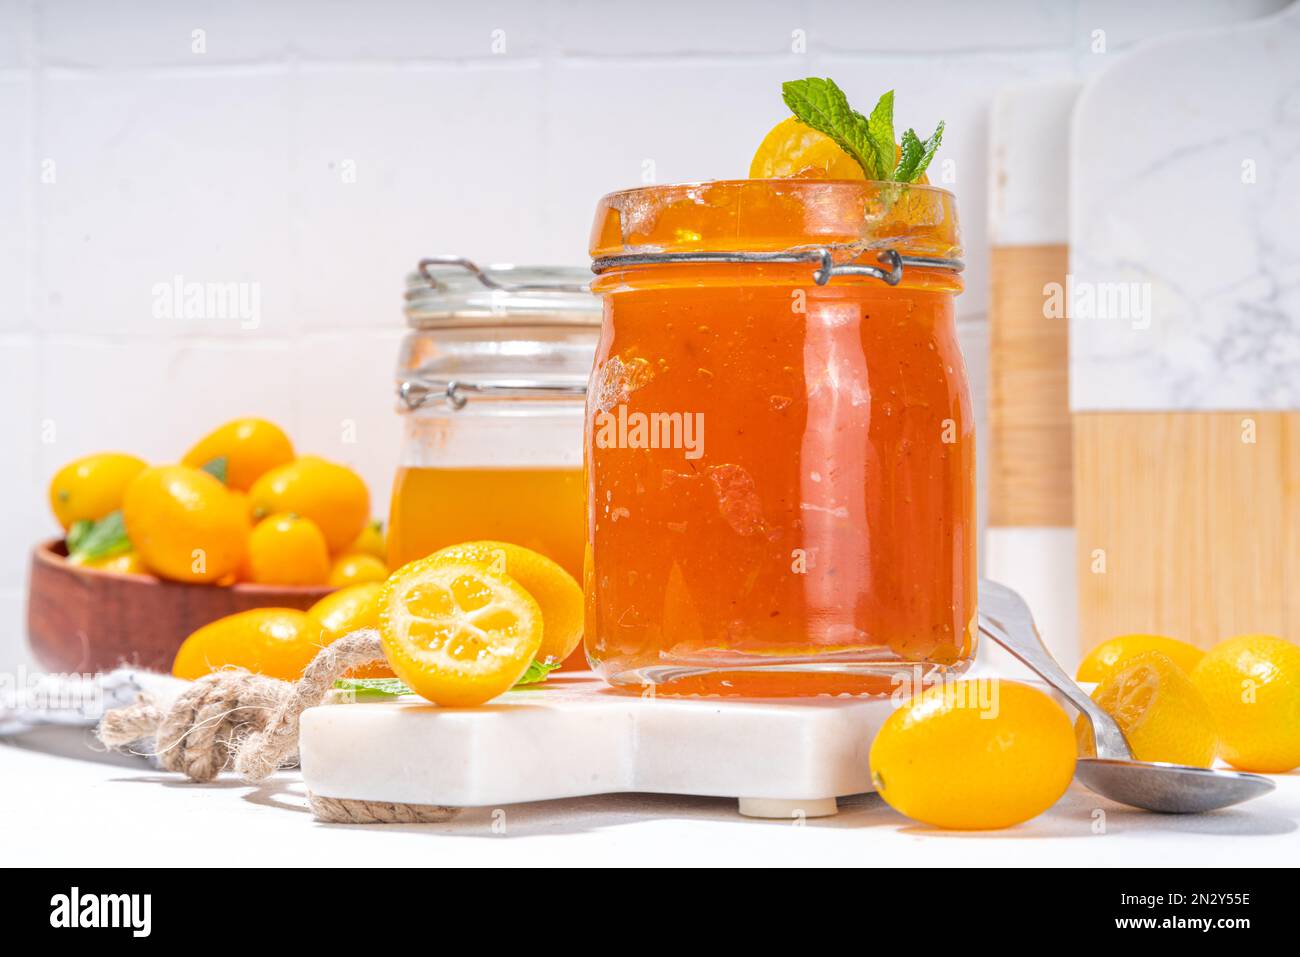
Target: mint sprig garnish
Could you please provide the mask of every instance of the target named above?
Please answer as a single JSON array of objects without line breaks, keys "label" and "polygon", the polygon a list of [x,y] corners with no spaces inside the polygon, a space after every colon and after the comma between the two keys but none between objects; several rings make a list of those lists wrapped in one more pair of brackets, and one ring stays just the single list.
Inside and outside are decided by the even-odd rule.
[{"label": "mint sprig garnish", "polygon": [[95,520],[87,519],[82,519],[74,522],[69,528],[65,537],[66,546],[70,556],[75,553],[81,544],[95,527]]},{"label": "mint sprig garnish", "polygon": [[[334,681],[334,688],[351,692],[357,700],[387,700],[414,693],[400,678],[341,678]],[[552,671],[559,667],[559,663],[546,663],[534,660],[513,687],[518,688],[543,683]]]},{"label": "mint sprig garnish", "polygon": [[227,484],[228,478],[228,458],[225,456],[219,456],[201,465],[200,469],[216,478],[224,484]]},{"label": "mint sprig garnish", "polygon": [[851,107],[844,92],[829,78],[812,77],[783,83],[782,99],[799,121],[829,137],[862,167],[865,176],[871,180],[912,183],[923,174],[939,148],[944,125],[941,121],[933,135],[923,142],[910,127],[902,135],[901,142],[896,150],[893,120],[894,94],[892,90],[882,95],[869,116],[864,116]]}]

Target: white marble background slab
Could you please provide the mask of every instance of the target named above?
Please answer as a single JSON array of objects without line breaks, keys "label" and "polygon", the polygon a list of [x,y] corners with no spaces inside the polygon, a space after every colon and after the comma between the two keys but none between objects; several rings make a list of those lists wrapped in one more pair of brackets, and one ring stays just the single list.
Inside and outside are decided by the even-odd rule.
[{"label": "white marble background slab", "polygon": [[991,247],[1068,244],[1069,149],[1072,113],[1082,85],[1075,77],[1056,77],[1005,88],[994,97],[990,112],[990,165],[988,211],[988,237]]},{"label": "white marble background slab", "polygon": [[[1173,410],[1300,409],[1300,6],[1292,6],[1270,18],[1161,39],[1138,47],[1087,83],[1076,108],[1071,147],[1071,268],[1075,289],[1085,295],[1121,289],[1111,284],[1138,283],[1129,309],[1109,318],[1081,316],[1087,304],[1076,292],[1071,319],[1071,406],[1076,410]],[[1149,314],[1141,305],[1149,292]]]}]

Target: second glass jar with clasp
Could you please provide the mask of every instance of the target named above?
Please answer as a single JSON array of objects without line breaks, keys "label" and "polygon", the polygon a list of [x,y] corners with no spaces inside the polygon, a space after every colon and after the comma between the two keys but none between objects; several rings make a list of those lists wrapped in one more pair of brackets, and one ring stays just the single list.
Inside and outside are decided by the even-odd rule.
[{"label": "second glass jar with clasp", "polygon": [[586,270],[551,267],[479,266],[456,256],[424,260],[408,279],[405,309],[409,330],[402,343],[396,376],[405,427],[390,514],[389,555],[394,567],[463,541],[493,539],[526,546],[553,559],[581,581],[585,491],[582,479],[582,422],[585,390],[598,332],[599,302],[585,289],[591,275]]}]

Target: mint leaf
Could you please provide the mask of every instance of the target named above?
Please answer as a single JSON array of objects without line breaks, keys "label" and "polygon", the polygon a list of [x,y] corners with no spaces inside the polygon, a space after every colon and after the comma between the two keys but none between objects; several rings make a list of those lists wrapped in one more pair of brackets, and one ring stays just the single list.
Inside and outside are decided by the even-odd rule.
[{"label": "mint leaf", "polygon": [[91,561],[130,551],[132,546],[126,532],[122,513],[119,509],[92,523],[90,528],[80,530],[74,541],[71,531],[68,540],[70,557],[78,561]]},{"label": "mint leaf", "polygon": [[95,522],[89,519],[80,519],[71,525],[66,535],[66,543],[69,555],[73,554],[90,531],[94,528]]},{"label": "mint leaf", "polygon": [[549,663],[533,660],[528,667],[524,674],[516,683],[514,687],[522,687],[541,683],[545,681],[551,672],[560,666],[560,662]]},{"label": "mint leaf", "polygon": [[211,460],[200,467],[202,471],[212,475],[224,484],[227,484],[228,468],[228,458],[224,456],[220,456]]},{"label": "mint leaf", "polygon": [[[875,166],[879,174],[876,179],[888,179],[895,162],[895,140],[893,117],[894,91],[890,90],[881,96],[871,114],[865,121],[869,140],[875,156]],[[857,114],[860,121],[861,116]]]},{"label": "mint leaf", "polygon": [[[877,165],[878,151],[872,142],[869,130],[869,121],[851,108],[843,91],[830,79],[812,77],[784,83],[782,87],[783,100],[797,118],[806,125],[829,137],[861,166],[868,179],[880,179],[886,174]],[[890,157],[892,167],[892,144],[891,140]]]},{"label": "mint leaf", "polygon": [[914,182],[925,171],[940,145],[944,125],[941,121],[934,134],[923,143],[912,128],[904,132],[901,140],[899,161],[894,171],[893,179],[899,182]]},{"label": "mint leaf", "polygon": [[916,171],[924,154],[924,145],[912,129],[908,129],[902,135],[900,142],[900,150],[898,162],[893,172],[892,179],[899,182],[911,182],[917,175]]},{"label": "mint leaf", "polygon": [[940,146],[944,129],[944,122],[940,121],[934,133],[923,143],[923,155],[910,181],[915,179],[925,172]]},{"label": "mint leaf", "polygon": [[[357,700],[387,700],[414,693],[401,679],[395,678],[340,678],[335,681],[333,687],[337,689],[351,691]],[[534,660],[514,687],[518,688],[543,683],[552,671],[559,667],[560,663],[546,663]]]},{"label": "mint leaf", "polygon": [[351,691],[358,700],[380,700],[389,699],[413,693],[399,678],[339,678],[334,683],[334,688]]}]

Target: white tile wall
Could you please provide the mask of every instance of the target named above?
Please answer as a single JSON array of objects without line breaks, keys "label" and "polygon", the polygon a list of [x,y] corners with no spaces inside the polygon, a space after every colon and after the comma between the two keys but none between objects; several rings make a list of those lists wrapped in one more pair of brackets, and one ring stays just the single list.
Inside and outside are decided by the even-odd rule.
[{"label": "white tile wall", "polygon": [[37,190],[37,252],[44,272],[38,307],[41,328],[52,332],[141,336],[157,341],[212,335],[245,335],[238,321],[154,318],[153,287],[181,275],[185,281],[258,283],[262,313],[257,335],[287,337],[302,330],[293,295],[290,140],[291,128],[290,80],[286,66],[170,71],[165,78],[143,71],[47,71],[40,80],[37,147],[41,161],[53,164],[55,180]]},{"label": "white tile wall", "polygon": [[698,54],[716,54],[730,58],[758,54],[774,55],[789,52],[793,31],[809,27],[808,4],[799,0],[748,0],[742,3],[731,0],[710,3],[697,0],[659,0],[653,3],[622,4],[599,0],[570,0],[550,4],[549,31],[553,50],[561,56],[585,55],[614,60],[635,56],[679,58]]},{"label": "white tile wall", "polygon": [[845,3],[838,0],[810,0],[808,14],[813,27],[810,33],[817,46],[838,51],[868,52],[887,55],[905,52],[933,56],[937,53],[987,53],[997,51],[1031,51],[1069,46],[1075,4],[1068,2],[1043,2],[1039,0],[1000,0],[994,3],[975,3],[952,0],[887,7],[865,3]]},{"label": "white tile wall", "polygon": [[1076,42],[1092,50],[1095,30],[1104,30],[1107,50],[1122,51],[1146,39],[1170,32],[1170,27],[1175,24],[1179,30],[1190,30],[1265,16],[1287,5],[1286,0],[1222,0],[1212,3],[1190,2],[1186,0],[1078,0],[1078,10],[1075,20]]},{"label": "white tile wall", "polygon": [[[981,408],[985,374],[987,124],[991,98],[1008,83],[1087,74],[1139,41],[1180,27],[1261,16],[1285,0],[1151,2],[1003,0],[914,4],[899,16],[858,0],[670,0],[625,5],[601,0],[368,0],[363,4],[341,0],[0,0],[0,399],[6,467],[0,471],[6,545],[0,557],[0,668],[20,655],[24,546],[54,529],[42,489],[60,462],[100,448],[129,448],[161,460],[178,456],[197,433],[234,414],[259,413],[282,421],[300,446],[360,467],[383,515],[398,436],[389,378],[399,334],[402,275],[422,253],[456,251],[487,260],[581,263],[595,198],[605,190],[641,182],[648,159],[658,181],[741,176],[762,133],[783,114],[778,82],[810,73],[835,77],[864,101],[895,87],[899,122],[927,132],[941,117],[949,123],[942,159],[960,196],[969,253],[962,336]],[[179,275],[193,281],[255,283],[261,307],[256,329],[234,320],[157,318],[155,288]],[[1091,30],[1107,30],[1107,53],[1091,52]]]},{"label": "white tile wall", "polygon": [[29,550],[51,525],[43,485],[39,478],[38,456],[40,431],[38,389],[39,366],[37,340],[32,336],[8,336],[0,333],[0,411],[1,486],[5,500],[1,530],[7,543],[0,551],[0,671],[26,659],[26,640],[23,625],[23,605],[15,597],[25,580]]},{"label": "white tile wall", "polygon": [[423,254],[464,251],[495,261],[554,259],[578,263],[585,252],[585,227],[560,249],[541,245],[547,235],[545,195],[539,190],[538,147],[544,134],[544,73],[537,61],[504,58],[470,66],[439,62],[397,67],[370,65],[305,65],[294,75],[294,161],[288,192],[292,195],[295,265],[291,274],[301,321],[305,329],[398,329],[403,277]]},{"label": "white tile wall", "polygon": [[111,5],[88,0],[38,0],[36,21],[41,63],[52,66],[137,68],[268,61],[282,57],[288,50],[283,19],[275,5],[261,0],[189,0],[177,4],[160,0],[118,0]]},{"label": "white tile wall", "polygon": [[33,63],[32,54],[33,18],[30,4],[32,0],[0,0],[0,70],[27,65]]},{"label": "white tile wall", "polygon": [[[0,550],[0,587],[18,583],[26,558],[26,546],[34,543],[36,539],[25,534],[44,523],[47,510],[43,490],[38,480],[41,425],[39,413],[39,347],[35,337],[3,336],[0,340],[0,406],[5,412],[0,418],[0,448],[4,449],[2,473],[6,498],[4,532],[10,543]],[[39,517],[40,523],[32,523],[31,517]]]},{"label": "white tile wall", "polygon": [[0,336],[22,331],[35,332],[36,324],[31,299],[34,282],[34,258],[32,254],[34,192],[30,164],[32,148],[33,79],[26,74],[0,72],[0,129],[5,130],[0,151]]},{"label": "white tile wall", "polygon": [[536,0],[475,0],[468,2],[369,0],[361,6],[352,0],[289,0],[277,4],[281,15],[280,28],[291,51],[305,61],[372,62],[385,65],[398,61],[456,61],[461,62],[538,57],[550,49],[545,33],[555,14],[550,4]]}]

